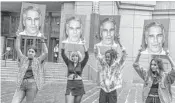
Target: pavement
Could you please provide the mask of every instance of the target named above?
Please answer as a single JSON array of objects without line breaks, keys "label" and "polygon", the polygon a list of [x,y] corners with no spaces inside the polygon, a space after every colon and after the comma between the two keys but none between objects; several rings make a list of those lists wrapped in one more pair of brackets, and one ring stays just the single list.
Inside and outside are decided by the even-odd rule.
[{"label": "pavement", "polygon": [[[54,82],[46,83],[43,89],[44,90],[39,91],[36,98],[35,99],[34,103],[65,103],[65,97],[66,83],[60,83],[56,81]],[[117,90],[118,98],[118,102],[116,103],[142,103],[141,97],[142,91],[142,83],[138,83],[126,82],[125,84],[124,82],[122,88],[121,88]],[[99,91],[100,91],[99,87],[95,84],[91,83],[86,83],[88,84],[84,84],[86,93],[83,97],[81,103],[99,103]],[[12,98],[14,94],[16,87],[16,83],[11,81],[1,81],[1,103],[11,103]],[[175,101],[175,86],[172,86],[173,100],[174,101]],[[25,103],[25,98],[24,101],[21,103]]]}]

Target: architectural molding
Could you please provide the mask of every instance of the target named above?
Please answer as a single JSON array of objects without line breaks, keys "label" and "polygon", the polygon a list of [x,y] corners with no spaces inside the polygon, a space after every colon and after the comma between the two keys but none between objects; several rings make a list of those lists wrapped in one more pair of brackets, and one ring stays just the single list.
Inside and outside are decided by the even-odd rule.
[{"label": "architectural molding", "polygon": [[175,15],[175,10],[173,9],[174,10],[170,9],[172,10],[165,9],[167,10],[154,10],[152,14],[153,16],[158,15]]},{"label": "architectural molding", "polygon": [[117,1],[116,0],[116,4],[119,10],[120,9],[132,10],[136,10],[149,11],[153,11],[155,6],[155,2],[154,4],[150,3],[151,4],[146,3],[148,4],[142,3],[144,4],[132,2],[131,4],[131,2]]}]

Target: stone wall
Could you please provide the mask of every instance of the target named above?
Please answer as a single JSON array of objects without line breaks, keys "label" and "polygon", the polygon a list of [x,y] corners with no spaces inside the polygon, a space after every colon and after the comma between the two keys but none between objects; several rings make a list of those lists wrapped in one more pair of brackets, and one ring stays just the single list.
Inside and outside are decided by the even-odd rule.
[{"label": "stone wall", "polygon": [[[133,80],[130,78],[138,78],[136,73],[133,69],[132,64],[134,61],[137,55],[139,47],[140,49],[142,37],[143,31],[144,20],[149,19],[151,19],[170,18],[169,40],[168,43],[169,49],[171,54],[173,58],[174,61],[175,59],[175,48],[173,48],[175,41],[174,42],[175,35],[173,35],[175,32],[175,2],[173,1],[143,1],[113,1],[100,1],[99,4],[99,12],[97,12],[101,15],[121,15],[120,27],[119,32],[121,40],[122,45],[125,46],[128,56],[125,66],[123,70],[123,76],[124,80]],[[62,18],[64,14],[68,12],[82,15],[86,15],[86,23],[85,36],[87,43],[88,46],[90,42],[94,42],[91,40],[94,40],[91,35],[90,32],[90,21],[92,10],[93,2],[89,1],[83,2],[85,1],[77,1],[74,3],[69,4],[65,3],[63,4],[64,6],[62,10]],[[142,55],[141,59],[141,63],[143,66],[147,68],[150,60],[150,56],[146,55]],[[93,55],[93,53],[91,53],[90,59],[88,63],[94,67],[95,68],[97,68],[96,61]],[[59,32],[63,32],[62,27],[61,27]],[[170,67],[168,63],[167,62],[168,66],[167,65],[164,67]]]}]

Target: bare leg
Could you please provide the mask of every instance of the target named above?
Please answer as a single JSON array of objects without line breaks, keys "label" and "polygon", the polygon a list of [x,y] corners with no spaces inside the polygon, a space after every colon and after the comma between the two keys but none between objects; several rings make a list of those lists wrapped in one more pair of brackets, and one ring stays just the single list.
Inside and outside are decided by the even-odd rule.
[{"label": "bare leg", "polygon": [[25,96],[25,91],[24,91],[20,89],[16,89],[16,90],[11,103],[21,103],[23,100]]},{"label": "bare leg", "polygon": [[66,99],[66,103],[74,103],[74,101],[75,97],[71,95],[73,94],[69,93],[71,94],[65,96],[67,97],[64,99]]},{"label": "bare leg", "polygon": [[80,103],[83,95],[79,95],[81,96],[75,96],[74,103]]}]

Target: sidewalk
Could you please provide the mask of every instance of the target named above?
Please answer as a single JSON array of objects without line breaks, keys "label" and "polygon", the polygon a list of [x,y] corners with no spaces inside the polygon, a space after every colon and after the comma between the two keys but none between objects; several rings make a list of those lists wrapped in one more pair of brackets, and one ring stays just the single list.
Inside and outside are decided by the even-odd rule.
[{"label": "sidewalk", "polygon": [[[34,103],[65,103],[65,95],[66,83],[61,83],[55,82],[53,83],[48,83],[44,86],[43,90],[38,92],[37,96]],[[142,93],[142,89],[143,85],[140,83],[126,83],[123,87],[117,90],[118,98],[118,102],[116,103],[142,103],[142,98],[141,100]],[[83,96],[82,101],[81,103],[99,103],[99,87],[95,85],[97,84],[92,84],[88,83],[90,84],[85,84],[84,83],[85,87],[86,94]],[[1,103],[11,103],[11,101],[15,91],[15,82],[10,82],[5,81],[1,82]],[[172,86],[173,101],[175,101],[175,86]],[[22,102],[25,103],[25,101]]]}]

